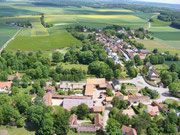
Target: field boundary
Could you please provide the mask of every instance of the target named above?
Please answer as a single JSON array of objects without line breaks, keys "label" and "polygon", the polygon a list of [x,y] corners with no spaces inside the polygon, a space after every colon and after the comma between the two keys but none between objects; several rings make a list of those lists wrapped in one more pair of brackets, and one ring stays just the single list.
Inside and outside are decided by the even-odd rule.
[{"label": "field boundary", "polygon": [[15,39],[16,36],[21,32],[23,28],[20,28],[7,42],[1,47],[0,52],[0,54],[3,50],[4,49],[5,49],[10,42]]}]

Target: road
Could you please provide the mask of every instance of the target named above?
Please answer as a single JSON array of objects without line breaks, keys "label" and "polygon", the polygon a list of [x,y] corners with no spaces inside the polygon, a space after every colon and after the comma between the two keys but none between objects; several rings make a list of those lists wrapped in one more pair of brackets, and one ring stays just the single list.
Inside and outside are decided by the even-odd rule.
[{"label": "road", "polygon": [[127,54],[121,49],[120,50],[124,56],[125,56],[127,61],[130,61],[131,60]]},{"label": "road", "polygon": [[176,100],[180,100],[179,98],[174,97],[169,94],[169,92],[168,88],[164,88],[154,87],[146,83],[141,75],[139,75],[135,78],[130,80],[120,80],[120,83],[131,83],[137,86],[138,87],[142,88],[147,87],[153,90],[155,90],[160,94],[160,98],[155,101],[159,102],[162,102],[169,98]]},{"label": "road", "polygon": [[107,122],[109,118],[109,113],[112,107],[111,103],[110,105],[109,103],[105,108],[103,119],[103,126],[104,130],[107,124]]},{"label": "road", "polygon": [[15,39],[15,38],[20,32],[23,28],[20,28],[13,36],[13,37],[6,42],[2,47],[0,50],[0,54],[2,52],[4,48],[6,48],[9,43],[13,40]]}]

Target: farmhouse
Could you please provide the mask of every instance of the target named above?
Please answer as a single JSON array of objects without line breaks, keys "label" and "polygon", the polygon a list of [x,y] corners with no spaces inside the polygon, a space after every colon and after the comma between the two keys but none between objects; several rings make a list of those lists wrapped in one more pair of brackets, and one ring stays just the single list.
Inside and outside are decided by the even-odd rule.
[{"label": "farmhouse", "polygon": [[10,82],[15,78],[17,77],[18,80],[21,80],[22,78],[21,74],[18,72],[16,74],[8,76],[8,81],[10,81]]},{"label": "farmhouse", "polygon": [[53,86],[47,86],[43,88],[44,90],[52,93],[53,96],[55,93],[55,87]]},{"label": "farmhouse", "polygon": [[63,107],[68,110],[69,110],[73,107],[77,106],[83,103],[87,104],[89,108],[92,108],[93,106],[93,100],[87,99],[64,99],[63,103]]},{"label": "farmhouse", "polygon": [[125,135],[137,135],[137,133],[135,129],[127,126],[123,125],[121,129],[122,130],[122,134]]},{"label": "farmhouse", "polygon": [[156,70],[155,68],[152,68],[149,74],[148,75],[148,79],[152,81],[155,81],[159,76],[159,75]]},{"label": "farmhouse", "polygon": [[158,115],[159,115],[159,110],[157,106],[154,106],[148,105],[146,109],[145,108],[145,112],[149,113],[151,117],[152,116],[153,118],[153,116]]},{"label": "farmhouse", "polygon": [[74,114],[72,115],[71,116],[69,122],[70,123],[70,127],[71,129],[75,129],[77,133],[95,133],[101,129],[103,124],[103,119],[101,115],[99,114],[97,114],[94,118],[94,124],[89,124],[85,125],[81,124],[78,124],[77,116]]},{"label": "farmhouse", "polygon": [[0,82],[0,91],[3,91],[11,89],[11,82]]},{"label": "farmhouse", "polygon": [[123,111],[121,113],[125,115],[128,115],[131,119],[135,114],[135,113],[133,109],[129,109],[125,110],[121,110]]},{"label": "farmhouse", "polygon": [[92,97],[93,96],[93,92],[95,87],[99,89],[106,89],[107,87],[108,86],[106,81],[105,78],[95,78],[93,79],[87,79],[86,81],[85,96],[88,96]]},{"label": "farmhouse", "polygon": [[48,92],[44,94],[43,99],[46,106],[51,106],[52,104],[52,93],[50,92]]},{"label": "farmhouse", "polygon": [[167,114],[169,111],[170,110],[166,107],[159,104],[158,102],[154,101],[152,103],[153,106],[157,106],[158,107],[160,111],[165,111]]},{"label": "farmhouse", "polygon": [[93,106],[91,110],[91,112],[97,112],[95,113],[99,112],[100,113],[104,111],[105,107],[103,106]]}]

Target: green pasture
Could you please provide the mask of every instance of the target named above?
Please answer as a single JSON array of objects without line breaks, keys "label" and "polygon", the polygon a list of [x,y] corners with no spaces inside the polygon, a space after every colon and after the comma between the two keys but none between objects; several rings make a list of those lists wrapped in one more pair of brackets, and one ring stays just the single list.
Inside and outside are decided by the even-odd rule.
[{"label": "green pasture", "polygon": [[5,43],[16,33],[19,28],[17,27],[15,27],[3,24],[0,24],[0,49],[3,44],[4,46],[4,42]]},{"label": "green pasture", "polygon": [[168,26],[172,23],[170,22],[168,22],[162,21],[156,18],[158,17],[156,16],[154,17],[153,18],[153,22],[151,23],[152,27],[166,26]]},{"label": "green pasture", "polygon": [[152,34],[153,36],[161,39],[166,41],[170,40],[171,41],[176,41],[180,40],[180,32],[152,32]]},{"label": "green pasture", "polygon": [[24,128],[19,128],[11,126],[7,127],[3,126],[0,126],[0,130],[4,130],[8,131],[8,135],[35,135],[35,132],[33,131],[29,131],[23,127]]},{"label": "green pasture", "polygon": [[138,41],[136,42],[144,44],[145,48],[146,48],[151,51],[153,51],[155,47],[156,48],[159,50],[159,52],[163,52],[168,51],[172,54],[176,54],[177,52],[179,55],[180,51],[180,48],[176,47],[176,48],[167,44],[168,40],[167,42],[162,40],[155,38],[155,40],[145,40],[137,39],[134,41]]},{"label": "green pasture", "polygon": [[178,72],[180,69],[180,61],[165,61],[165,64],[169,66],[171,66],[171,64],[176,63]]}]

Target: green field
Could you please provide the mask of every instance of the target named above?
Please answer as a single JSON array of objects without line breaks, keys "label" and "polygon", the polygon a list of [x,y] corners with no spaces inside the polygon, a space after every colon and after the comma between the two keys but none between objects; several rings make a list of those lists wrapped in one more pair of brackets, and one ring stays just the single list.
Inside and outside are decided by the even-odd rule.
[{"label": "green field", "polygon": [[8,131],[8,135],[35,135],[35,132],[33,131],[28,131],[28,130],[24,128],[20,128],[9,126],[11,127],[0,126],[0,130],[4,130]]},{"label": "green field", "polygon": [[[172,54],[176,54],[176,53],[180,54],[180,48],[176,47],[176,48],[172,46],[166,44],[166,42],[161,40],[159,42],[159,39],[151,40],[146,40],[136,39],[138,40],[134,40],[140,43],[144,44],[145,48],[146,48],[151,51],[153,51],[155,47],[156,48],[160,51],[158,52],[163,52],[168,51]],[[171,44],[173,43],[172,41]]]},{"label": "green field", "polygon": [[17,27],[15,27],[3,24],[0,24],[0,49],[3,44],[4,46],[4,42],[5,43],[17,32],[19,28]]},{"label": "green field", "polygon": [[180,39],[180,32],[153,32],[152,35],[163,40],[168,41],[168,40],[175,41],[179,41]]},{"label": "green field", "polygon": [[177,67],[178,72],[180,69],[180,61],[165,61],[165,64],[169,66],[174,63],[176,63]]},{"label": "green field", "polygon": [[[100,29],[110,25],[114,25],[127,26],[133,28],[137,28],[141,27],[148,28],[148,20],[152,15],[154,21],[151,26],[150,30],[156,41],[139,41],[141,42],[145,42],[145,46],[149,49],[153,49],[155,47],[163,50],[165,46],[172,54],[179,52],[180,48],[180,30],[169,27],[170,22],[165,22],[158,20],[156,15],[152,13],[145,13],[137,11],[133,11],[124,9],[98,9],[87,7],[83,7],[79,8],[75,7],[66,7],[62,8],[54,7],[50,7],[36,6],[30,3],[22,2],[15,3],[11,2],[2,2],[0,8],[0,15],[6,17],[0,17],[0,23],[4,23],[8,21],[31,21],[33,28],[31,29],[24,28],[20,34],[10,43],[6,49],[11,50],[27,50],[31,51],[36,50],[52,50],[70,46],[73,45],[81,45],[81,42],[77,40],[70,34],[66,31],[66,27],[73,26],[78,24],[92,28],[96,28]],[[41,25],[40,20],[40,16],[41,12],[45,14],[45,23],[52,23],[54,26],[50,28],[45,28]],[[0,37],[1,40],[0,43],[6,38]],[[9,10],[4,10],[7,6]],[[178,50],[174,50],[175,47]],[[8,17],[13,16],[15,17]]]}]

